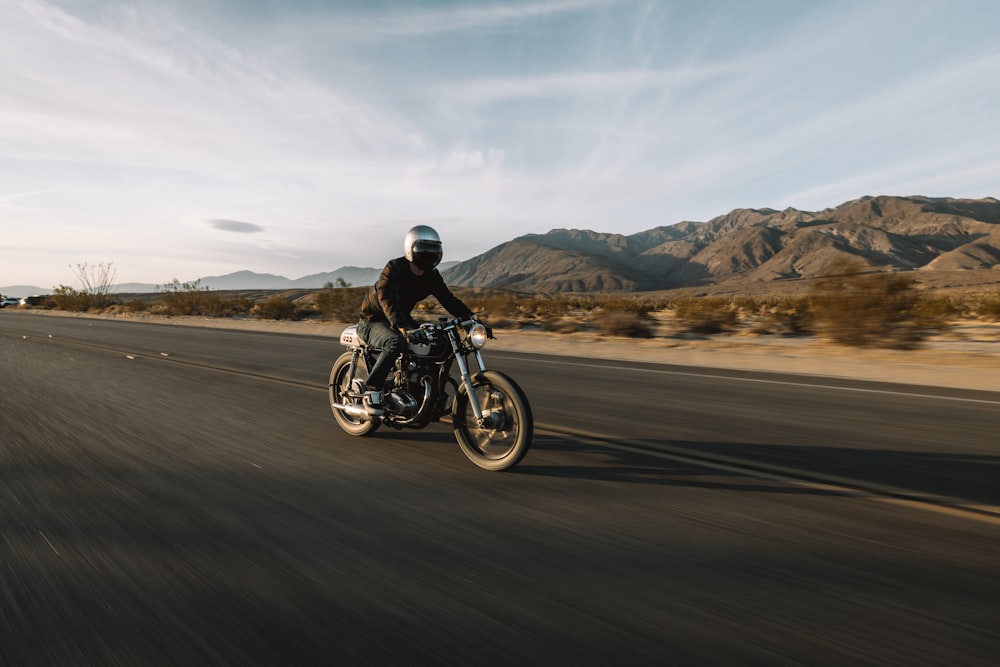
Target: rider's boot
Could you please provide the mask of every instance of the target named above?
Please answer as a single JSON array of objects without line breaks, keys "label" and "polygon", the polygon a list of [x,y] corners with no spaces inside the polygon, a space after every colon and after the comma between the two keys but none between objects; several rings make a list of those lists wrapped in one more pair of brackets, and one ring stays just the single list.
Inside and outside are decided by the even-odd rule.
[{"label": "rider's boot", "polygon": [[371,415],[376,416],[380,416],[384,414],[384,409],[382,403],[382,396],[380,392],[368,386],[364,393],[363,404],[367,412]]}]

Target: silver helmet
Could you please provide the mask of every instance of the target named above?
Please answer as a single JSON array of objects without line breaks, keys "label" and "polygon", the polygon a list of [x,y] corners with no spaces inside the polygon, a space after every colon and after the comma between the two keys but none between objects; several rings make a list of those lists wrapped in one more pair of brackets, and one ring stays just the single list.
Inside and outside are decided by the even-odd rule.
[{"label": "silver helmet", "polygon": [[406,259],[412,262],[421,269],[427,271],[435,268],[441,260],[443,255],[440,237],[434,229],[425,225],[418,225],[408,231],[404,240],[404,255]]}]

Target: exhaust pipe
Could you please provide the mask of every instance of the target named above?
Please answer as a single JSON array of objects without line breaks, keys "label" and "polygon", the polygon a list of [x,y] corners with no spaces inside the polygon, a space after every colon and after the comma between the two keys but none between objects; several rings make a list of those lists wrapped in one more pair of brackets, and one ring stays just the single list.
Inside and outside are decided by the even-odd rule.
[{"label": "exhaust pipe", "polygon": [[373,421],[373,416],[363,406],[357,405],[348,405],[336,403],[331,403],[331,407],[342,411],[351,417],[368,421]]}]

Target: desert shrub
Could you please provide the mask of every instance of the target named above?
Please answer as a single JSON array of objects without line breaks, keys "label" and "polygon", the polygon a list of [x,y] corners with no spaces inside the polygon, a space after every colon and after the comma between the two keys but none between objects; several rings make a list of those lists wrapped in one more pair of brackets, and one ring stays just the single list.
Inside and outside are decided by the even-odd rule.
[{"label": "desert shrub", "polygon": [[923,316],[935,320],[943,320],[959,316],[961,316],[968,306],[950,295],[921,294],[917,296],[915,310]]},{"label": "desert shrub", "polygon": [[571,311],[563,315],[537,318],[536,323],[545,331],[550,331],[554,333],[574,333],[580,331],[586,331],[592,328],[581,311]]},{"label": "desert shrub", "polygon": [[515,319],[522,301],[522,296],[511,292],[499,291],[487,291],[479,294],[459,295],[468,306],[475,312],[486,313],[495,320],[500,319]]},{"label": "desert shrub", "polygon": [[78,290],[68,286],[60,285],[54,289],[52,294],[47,298],[46,307],[73,312],[83,312],[103,310],[120,302],[117,296],[105,293],[93,293],[83,290]]},{"label": "desert shrub", "polygon": [[928,332],[944,324],[941,317],[921,309],[919,295],[911,278],[891,273],[878,273],[862,274],[860,265],[847,263],[836,266],[838,273],[828,276],[818,283],[811,296],[811,306],[819,330],[836,342],[849,345],[906,349],[917,347]]},{"label": "desert shrub", "polygon": [[134,298],[124,304],[124,311],[130,313],[135,313],[148,312],[152,306],[149,302],[142,299]]},{"label": "desert shrub", "polygon": [[60,285],[54,288],[52,295],[50,295],[49,300],[54,306],[55,309],[75,312],[85,312],[89,307],[88,295],[73,288],[65,285]]},{"label": "desert shrub", "polygon": [[651,338],[654,334],[653,323],[647,312],[641,312],[637,310],[613,309],[605,309],[597,319],[596,323],[598,331],[604,335],[623,336],[635,338]]},{"label": "desert shrub", "polygon": [[566,316],[573,307],[573,302],[568,298],[561,295],[549,296],[541,295],[537,295],[524,300],[518,308],[520,314],[540,320],[559,318]]},{"label": "desert shrub", "polygon": [[984,296],[979,298],[971,309],[978,317],[993,321],[1000,321],[1000,294],[993,294]]},{"label": "desert shrub", "polygon": [[808,298],[766,299],[758,303],[754,311],[757,317],[757,321],[752,330],[756,334],[769,335],[798,336],[812,334],[814,321]]},{"label": "desert shrub", "polygon": [[571,301],[562,295],[550,296],[538,294],[531,295],[506,292],[490,292],[482,294],[459,296],[473,311],[481,314],[493,326],[503,326],[520,327],[526,324],[539,325],[550,330],[561,327],[572,306]]},{"label": "desert shrub", "polygon": [[92,267],[86,264],[78,264],[75,268],[71,267],[83,287],[79,290],[69,286],[61,285],[55,288],[44,304],[45,308],[53,308],[76,312],[101,311],[121,303],[120,299],[109,291],[114,283],[116,273],[111,262]]},{"label": "desert shrub", "polygon": [[731,331],[737,324],[739,320],[738,309],[727,299],[706,297],[700,298],[681,299],[674,304],[674,318],[681,332],[703,335],[716,334]]},{"label": "desert shrub", "polygon": [[492,326],[515,328],[530,326],[557,333],[568,333],[597,330],[608,335],[644,336],[652,335],[653,321],[648,314],[662,306],[662,302],[648,298],[639,298],[628,295],[549,294],[518,293],[498,290],[459,294],[460,298]]},{"label": "desert shrub", "polygon": [[200,279],[190,282],[181,283],[175,278],[172,282],[164,285],[157,286],[157,290],[161,295],[159,300],[161,313],[169,316],[198,315],[213,317],[222,316],[224,310],[223,301],[219,294],[201,286]]},{"label": "desert shrub", "polygon": [[606,313],[633,313],[642,316],[647,316],[652,312],[666,308],[667,303],[647,298],[634,298],[623,296],[612,296],[606,295],[598,299],[592,300],[591,309],[600,309]]},{"label": "desert shrub", "polygon": [[93,267],[85,263],[77,264],[75,268],[70,267],[78,279],[82,287],[81,292],[95,296],[109,296],[116,279],[116,270],[113,266],[113,262],[103,262]]},{"label": "desert shrub", "polygon": [[220,300],[219,306],[220,310],[220,315],[224,317],[235,317],[243,315],[248,315],[252,310],[254,306],[254,301],[249,297],[236,297],[224,298]]},{"label": "desert shrub", "polygon": [[511,293],[492,296],[477,296],[470,298],[459,297],[490,326],[517,329],[521,328],[523,319],[518,311],[519,298]]},{"label": "desert shrub", "polygon": [[322,314],[340,322],[353,322],[358,320],[360,313],[361,307],[367,288],[337,287],[328,285],[315,294],[315,302],[317,310]]},{"label": "desert shrub", "polygon": [[[220,293],[200,285],[200,279],[192,282],[181,283],[176,278],[172,283],[156,286],[160,296],[158,300],[146,305],[147,309],[157,314],[172,316],[232,317],[248,314],[255,303],[251,299],[244,297],[234,297],[224,298]],[[136,300],[129,304],[135,304],[135,309],[143,309],[142,305]]]},{"label": "desert shrub", "polygon": [[257,304],[250,312],[261,318],[279,320],[296,319],[298,308],[295,303],[288,298],[277,295],[265,301]]},{"label": "desert shrub", "polygon": [[591,328],[587,321],[594,313],[604,310],[624,311],[645,314],[657,309],[657,301],[626,296],[575,294],[536,294],[512,292],[503,290],[487,290],[458,294],[474,312],[482,314],[491,325],[517,328],[527,325],[539,326],[548,331],[570,332]]}]

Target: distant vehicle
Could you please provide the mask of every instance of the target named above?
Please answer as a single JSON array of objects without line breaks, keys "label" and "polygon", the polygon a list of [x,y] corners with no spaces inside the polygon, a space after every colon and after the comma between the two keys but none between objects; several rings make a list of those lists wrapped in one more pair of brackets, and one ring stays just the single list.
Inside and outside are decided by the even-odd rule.
[{"label": "distant vehicle", "polygon": [[21,302],[20,299],[9,297],[5,297],[0,300],[0,309],[9,305],[20,305]]},{"label": "distant vehicle", "polygon": [[37,306],[40,305],[45,298],[44,296],[33,295],[20,299],[20,303],[23,305]]}]

